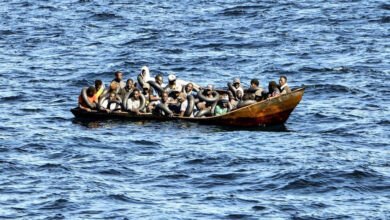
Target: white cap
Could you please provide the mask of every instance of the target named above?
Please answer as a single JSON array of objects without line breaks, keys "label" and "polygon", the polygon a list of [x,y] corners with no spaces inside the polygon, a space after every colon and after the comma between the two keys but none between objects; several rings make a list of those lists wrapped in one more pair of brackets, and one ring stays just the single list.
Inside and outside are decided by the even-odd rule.
[{"label": "white cap", "polygon": [[172,74],[171,74],[169,75],[168,76],[168,81],[172,81],[176,80],[176,76]]}]

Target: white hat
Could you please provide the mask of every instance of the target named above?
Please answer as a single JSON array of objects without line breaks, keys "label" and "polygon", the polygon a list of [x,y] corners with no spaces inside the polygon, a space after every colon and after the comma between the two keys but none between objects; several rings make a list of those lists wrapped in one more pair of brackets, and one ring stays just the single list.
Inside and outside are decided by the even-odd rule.
[{"label": "white hat", "polygon": [[169,75],[168,76],[168,81],[172,81],[176,80],[176,76],[172,74],[171,74]]}]

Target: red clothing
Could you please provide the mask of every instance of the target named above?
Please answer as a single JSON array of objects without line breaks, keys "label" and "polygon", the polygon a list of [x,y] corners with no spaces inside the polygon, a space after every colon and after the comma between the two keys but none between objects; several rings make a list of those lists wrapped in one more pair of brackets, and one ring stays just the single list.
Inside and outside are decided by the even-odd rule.
[{"label": "red clothing", "polygon": [[[88,108],[88,107],[84,101],[81,94],[80,93],[78,100],[78,101],[81,105],[82,106]],[[98,103],[97,97],[95,95],[92,97],[87,96],[88,99],[92,104],[93,102]]]}]

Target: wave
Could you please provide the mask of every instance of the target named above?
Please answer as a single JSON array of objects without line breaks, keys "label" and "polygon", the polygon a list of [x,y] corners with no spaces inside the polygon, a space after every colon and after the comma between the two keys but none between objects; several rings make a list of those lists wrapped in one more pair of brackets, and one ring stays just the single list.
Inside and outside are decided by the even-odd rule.
[{"label": "wave", "polygon": [[316,94],[320,94],[339,93],[350,93],[354,94],[361,93],[365,93],[364,91],[356,88],[344,86],[345,85],[329,84],[316,84],[312,85],[301,85],[307,89],[307,92],[312,92]]},{"label": "wave", "polygon": [[115,19],[119,19],[123,17],[121,16],[119,16],[115,14],[111,13],[98,13],[96,14],[95,14],[89,17],[91,19],[97,20],[100,21]]}]

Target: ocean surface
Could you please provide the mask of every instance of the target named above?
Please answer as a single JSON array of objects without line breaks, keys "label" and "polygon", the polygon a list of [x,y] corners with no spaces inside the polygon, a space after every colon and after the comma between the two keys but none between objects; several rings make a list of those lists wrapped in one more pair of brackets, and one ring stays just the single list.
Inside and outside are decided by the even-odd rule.
[{"label": "ocean surface", "polygon": [[[390,219],[390,2],[385,0],[317,0],[245,1],[241,0],[193,1],[64,1],[2,0],[0,7],[0,219]],[[149,66],[152,75],[162,74],[166,83],[168,74],[203,85],[211,84],[219,88],[226,88],[226,83],[238,75],[246,87],[252,78],[258,78],[262,87],[266,87],[269,81],[277,81],[282,74],[287,76],[291,88],[306,87],[304,97],[284,126],[249,129],[236,129],[185,122],[136,122],[112,120],[90,121],[75,119],[69,110],[76,106],[81,88],[92,85],[95,79],[101,79],[107,85],[114,77],[114,71],[121,70],[125,79],[137,77],[143,65]]]}]

